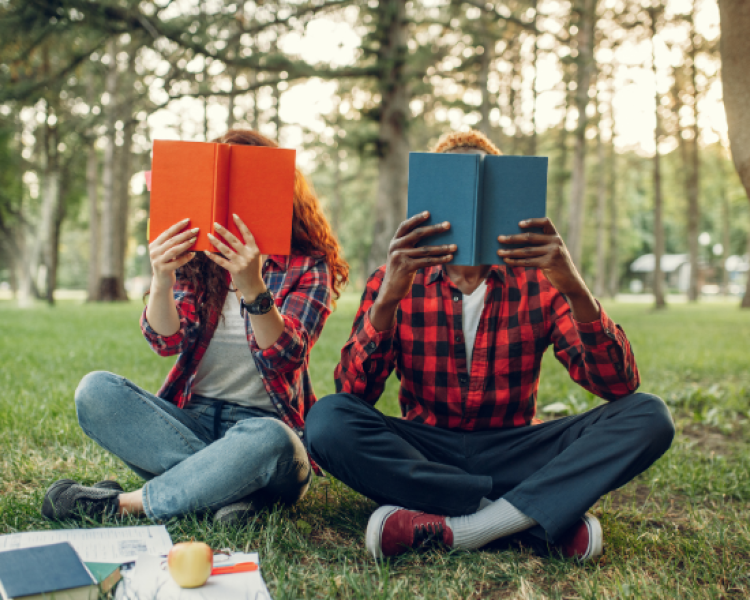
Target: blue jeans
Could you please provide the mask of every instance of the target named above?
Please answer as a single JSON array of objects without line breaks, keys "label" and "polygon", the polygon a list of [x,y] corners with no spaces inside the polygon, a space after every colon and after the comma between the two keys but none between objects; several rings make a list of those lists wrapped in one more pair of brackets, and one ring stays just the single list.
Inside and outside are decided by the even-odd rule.
[{"label": "blue jeans", "polygon": [[84,377],[76,390],[75,399],[78,420],[85,433],[99,445],[119,457],[137,474],[148,480],[143,489],[144,511],[149,518],[157,521],[201,510],[216,510],[231,503],[251,498],[257,506],[281,501],[291,505],[304,495],[309,485],[311,469],[305,448],[296,434],[273,413],[234,404],[224,404],[218,424],[218,437],[214,437],[215,400],[195,396],[188,406],[183,409],[140,388],[125,378],[106,372],[93,372]]}]

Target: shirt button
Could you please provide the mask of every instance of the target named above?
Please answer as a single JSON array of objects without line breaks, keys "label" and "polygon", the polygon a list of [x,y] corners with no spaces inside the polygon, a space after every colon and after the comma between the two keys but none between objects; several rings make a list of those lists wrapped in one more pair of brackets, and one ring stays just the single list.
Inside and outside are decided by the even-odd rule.
[{"label": "shirt button", "polygon": [[373,342],[371,342],[367,344],[366,348],[369,350],[373,350],[376,348],[376,344]]},{"label": "shirt button", "polygon": [[453,301],[456,302],[458,302],[460,300],[460,296],[456,295],[453,296]]},{"label": "shirt button", "polygon": [[460,343],[462,340],[462,338],[460,334],[457,334],[454,339],[455,339],[455,342]]},{"label": "shirt button", "polygon": [[463,385],[465,385],[468,381],[468,377],[464,375],[461,375],[459,378],[459,382]]},{"label": "shirt button", "polygon": [[361,373],[358,377],[359,380],[363,382],[366,382],[367,378],[366,379],[366,375],[362,374]]}]

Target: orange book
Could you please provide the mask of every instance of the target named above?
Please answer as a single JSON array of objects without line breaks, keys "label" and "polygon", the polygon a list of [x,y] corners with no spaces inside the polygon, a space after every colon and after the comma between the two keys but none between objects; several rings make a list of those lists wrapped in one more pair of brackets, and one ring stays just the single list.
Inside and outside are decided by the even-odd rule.
[{"label": "orange book", "polygon": [[149,243],[170,227],[185,218],[190,218],[189,226],[201,228],[192,251],[215,250],[208,237],[209,232],[223,239],[214,229],[214,222],[221,224],[241,240],[242,236],[231,215],[237,214],[250,230],[262,254],[290,255],[295,171],[295,150],[277,148],[197,142],[154,140],[152,170],[147,176],[150,192]]}]

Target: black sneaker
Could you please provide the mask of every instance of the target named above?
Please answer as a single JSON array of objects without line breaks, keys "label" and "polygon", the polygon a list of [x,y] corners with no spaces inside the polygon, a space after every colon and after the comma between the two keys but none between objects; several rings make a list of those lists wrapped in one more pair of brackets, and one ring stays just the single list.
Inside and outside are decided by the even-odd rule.
[{"label": "black sneaker", "polygon": [[104,480],[98,482],[93,485],[94,488],[115,490],[121,493],[125,491],[118,482],[113,480]]},{"label": "black sneaker", "polygon": [[[95,487],[83,486],[70,479],[63,479],[52,484],[46,492],[42,508],[42,515],[51,520],[82,519],[84,517],[96,518],[116,515],[119,507],[119,496],[121,490],[115,489],[112,483],[102,487],[101,482]],[[119,488],[119,484],[112,482]]]}]

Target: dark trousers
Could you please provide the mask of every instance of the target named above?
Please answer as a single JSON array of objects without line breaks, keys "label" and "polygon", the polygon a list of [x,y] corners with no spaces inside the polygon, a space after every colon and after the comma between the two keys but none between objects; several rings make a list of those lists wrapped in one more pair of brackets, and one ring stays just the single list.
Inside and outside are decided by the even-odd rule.
[{"label": "dark trousers", "polygon": [[502,497],[541,525],[531,533],[552,541],[574,524],[602,495],[623,485],[645,470],[669,448],[675,433],[673,421],[663,401],[654,395],[637,393],[580,414],[532,426],[471,432],[452,431],[383,415],[369,404],[350,394],[336,394],[321,398],[307,415],[305,437],[308,451],[321,467],[358,492],[381,504],[391,504],[434,514],[456,516],[474,513],[483,497],[494,500]]}]

